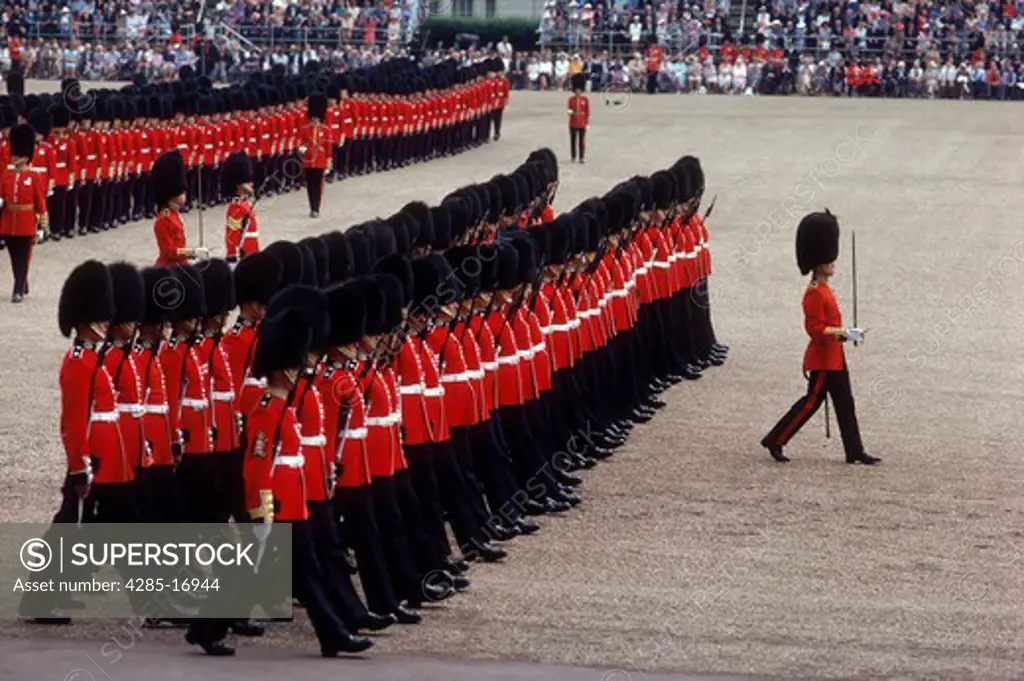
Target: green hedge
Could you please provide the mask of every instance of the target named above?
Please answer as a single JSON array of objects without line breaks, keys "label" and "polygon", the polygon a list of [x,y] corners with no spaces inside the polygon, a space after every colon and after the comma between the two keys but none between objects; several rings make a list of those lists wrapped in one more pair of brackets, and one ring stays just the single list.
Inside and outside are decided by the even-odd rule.
[{"label": "green hedge", "polygon": [[432,16],[425,20],[422,30],[425,37],[427,49],[433,49],[439,41],[447,47],[453,45],[457,34],[466,33],[478,35],[480,39],[479,46],[484,46],[489,43],[497,44],[506,35],[516,50],[534,48],[537,42],[539,21],[534,19],[508,18],[504,19],[464,18],[448,16]]}]

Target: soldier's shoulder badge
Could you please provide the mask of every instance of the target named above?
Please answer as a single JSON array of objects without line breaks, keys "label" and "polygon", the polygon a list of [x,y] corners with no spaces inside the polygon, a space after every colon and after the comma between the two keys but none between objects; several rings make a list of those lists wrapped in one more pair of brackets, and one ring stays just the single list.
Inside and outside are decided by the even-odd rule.
[{"label": "soldier's shoulder badge", "polygon": [[272,399],[272,395],[267,391],[261,398],[259,404],[261,407],[265,408],[269,406]]},{"label": "soldier's shoulder badge", "polygon": [[818,288],[819,284],[820,283],[816,280],[812,280],[809,285],[808,287],[812,289]]},{"label": "soldier's shoulder badge", "polygon": [[263,458],[267,456],[267,449],[268,439],[267,434],[261,431],[255,435],[252,453],[253,456]]},{"label": "soldier's shoulder badge", "polygon": [[333,375],[336,370],[332,367],[329,366],[324,368],[323,373],[323,377],[325,380],[330,379]]},{"label": "soldier's shoulder badge", "polygon": [[81,345],[75,345],[71,351],[71,359],[81,359],[83,355],[84,351],[84,347]]}]

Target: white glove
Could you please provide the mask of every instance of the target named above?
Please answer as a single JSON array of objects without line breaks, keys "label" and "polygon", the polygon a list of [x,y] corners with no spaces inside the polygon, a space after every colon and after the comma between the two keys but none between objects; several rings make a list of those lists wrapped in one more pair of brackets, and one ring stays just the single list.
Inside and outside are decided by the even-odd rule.
[{"label": "white glove", "polygon": [[265,544],[272,530],[272,522],[254,523],[253,530],[253,534],[261,544]]},{"label": "white glove", "polygon": [[864,330],[857,328],[848,328],[845,332],[846,340],[854,342],[863,342],[864,338]]},{"label": "white glove", "polygon": [[210,255],[210,250],[205,247],[197,247],[193,249],[193,256],[197,259],[204,260],[209,259]]}]

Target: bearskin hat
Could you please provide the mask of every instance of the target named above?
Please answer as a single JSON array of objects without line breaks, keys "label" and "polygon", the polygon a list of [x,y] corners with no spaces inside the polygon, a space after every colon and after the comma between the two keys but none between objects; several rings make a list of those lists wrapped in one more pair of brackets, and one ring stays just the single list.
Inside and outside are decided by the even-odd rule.
[{"label": "bearskin hat", "polygon": [[299,241],[298,245],[309,254],[305,259],[306,269],[310,270],[304,278],[309,286],[324,287],[330,283],[329,256],[327,243],[321,237],[308,237]]},{"label": "bearskin hat", "polygon": [[35,132],[28,124],[20,124],[11,129],[9,139],[11,156],[20,157],[31,159],[33,157],[35,148]]},{"label": "bearskin hat", "polygon": [[12,70],[8,74],[6,80],[7,94],[13,94],[24,95],[24,76],[20,71]]},{"label": "bearskin hat", "polygon": [[364,301],[365,315],[365,335],[379,335],[388,332],[386,308],[386,298],[376,276],[362,276],[353,280],[352,284],[362,297]]},{"label": "bearskin hat", "polygon": [[397,253],[409,256],[411,245],[410,237],[408,225],[412,219],[408,214],[402,212],[398,212],[387,218],[385,222],[390,225],[393,231]]},{"label": "bearskin hat", "polygon": [[797,228],[796,237],[796,247],[797,263],[802,275],[807,275],[817,266],[833,262],[838,258],[839,250],[839,227],[837,219],[826,208],[825,212],[818,212],[809,214],[802,219]]},{"label": "bearskin hat", "polygon": [[326,118],[328,103],[327,96],[321,92],[315,92],[309,96],[307,103],[307,118],[316,118],[322,121]]},{"label": "bearskin hat", "polygon": [[235,298],[238,304],[255,303],[266,305],[274,294],[281,286],[284,266],[272,253],[259,252],[245,257],[235,266],[233,274]]},{"label": "bearskin hat", "polygon": [[248,154],[243,151],[237,151],[228,156],[223,163],[221,172],[223,196],[232,197],[236,195],[240,185],[254,182],[254,173],[252,163]]},{"label": "bearskin hat", "polygon": [[177,149],[163,153],[154,163],[151,170],[151,181],[157,206],[164,206],[173,198],[185,194],[187,188],[186,177],[186,171],[182,156]]},{"label": "bearskin hat", "polygon": [[410,303],[411,313],[430,314],[430,307],[443,302],[440,298],[440,292],[445,283],[444,277],[450,272],[450,267],[442,254],[432,253],[413,259],[410,264],[414,284]]},{"label": "bearskin hat", "polygon": [[115,313],[110,323],[117,324],[141,321],[146,309],[144,284],[139,271],[134,265],[126,262],[119,262],[110,265],[108,269],[113,289]]},{"label": "bearskin hat", "polygon": [[495,286],[496,290],[507,290],[515,288],[519,285],[519,252],[508,239],[498,245],[497,256],[497,275],[495,279]]},{"label": "bearskin hat", "polygon": [[147,267],[142,270],[140,274],[142,281],[144,309],[141,321],[145,324],[162,324],[170,319],[170,309],[162,303],[163,297],[162,292],[166,287],[176,287],[175,280],[171,271],[165,267]]},{"label": "bearskin hat", "polygon": [[407,257],[399,253],[392,253],[380,259],[376,264],[374,268],[374,273],[380,275],[390,275],[396,278],[402,285],[402,290],[403,298],[406,302],[412,299],[414,292],[414,276],[410,261]]},{"label": "bearskin hat", "polygon": [[330,329],[330,317],[328,313],[327,300],[324,292],[314,287],[303,285],[286,286],[271,299],[267,312],[268,317],[275,316],[289,309],[298,309],[304,317],[306,327],[311,331],[310,343],[310,349],[316,351],[322,351],[326,349],[329,341]]},{"label": "bearskin hat", "polygon": [[394,331],[401,323],[403,318],[403,310],[408,303],[404,291],[402,282],[390,275],[373,275],[385,301],[385,318],[386,332]]},{"label": "bearskin hat", "polygon": [[448,206],[443,205],[430,208],[431,215],[430,228],[426,228],[427,223],[424,223],[423,233],[420,240],[424,245],[437,250],[441,250],[447,247],[452,241],[451,232],[451,216]]},{"label": "bearskin hat", "polygon": [[206,316],[213,317],[229,312],[236,307],[234,277],[231,267],[224,259],[210,259],[201,269],[201,275],[203,282],[206,310]]},{"label": "bearskin hat", "polygon": [[68,338],[78,325],[98,322],[109,322],[114,318],[116,311],[112,279],[107,266],[96,260],[88,260],[75,268],[70,274],[62,287],[58,308],[58,323],[61,334]]},{"label": "bearskin hat", "polygon": [[64,104],[56,104],[50,107],[50,112],[52,120],[52,126],[56,129],[62,129],[67,127],[70,123],[71,115],[69,110]]},{"label": "bearskin hat", "polygon": [[273,371],[299,369],[305,365],[307,356],[312,346],[313,332],[306,315],[298,308],[288,308],[277,314],[264,320],[259,327],[252,365],[252,374],[258,378],[269,377]]},{"label": "bearskin hat", "polygon": [[202,275],[196,267],[190,264],[181,264],[173,266],[172,271],[177,284],[165,291],[168,305],[171,309],[171,321],[182,321],[194,319],[200,319],[206,316],[206,301]]},{"label": "bearskin hat", "polygon": [[53,127],[53,119],[48,108],[44,108],[40,107],[30,112],[27,117],[27,121],[35,133],[44,137],[49,135]]},{"label": "bearskin hat", "polygon": [[296,244],[285,241],[276,241],[263,250],[278,260],[283,268],[279,286],[283,287],[300,284],[303,280],[303,272],[305,264],[302,251]]},{"label": "bearskin hat", "polygon": [[345,234],[339,231],[329,232],[324,237],[328,253],[328,271],[332,282],[344,281],[352,276],[354,270],[352,250]]},{"label": "bearskin hat", "polygon": [[358,287],[349,282],[332,286],[325,291],[330,326],[329,341],[330,346],[335,347],[353,344],[360,340],[366,333],[366,299],[360,292]]},{"label": "bearskin hat", "polygon": [[365,276],[371,273],[375,261],[373,241],[371,236],[363,229],[352,228],[345,234],[352,256],[352,272],[354,276]]}]

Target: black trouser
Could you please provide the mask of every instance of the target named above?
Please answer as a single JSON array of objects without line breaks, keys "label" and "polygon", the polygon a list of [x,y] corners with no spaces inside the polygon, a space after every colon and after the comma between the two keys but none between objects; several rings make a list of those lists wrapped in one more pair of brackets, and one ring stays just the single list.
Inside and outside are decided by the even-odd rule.
[{"label": "black trouser", "polygon": [[67,189],[65,193],[64,217],[65,235],[71,236],[75,232],[76,226],[76,220],[78,213],[78,196],[79,190],[77,186],[76,188]]},{"label": "black trouser", "polygon": [[215,463],[217,470],[217,480],[224,507],[223,511],[224,517],[234,518],[236,522],[240,522],[248,515],[245,509],[243,472],[244,464],[244,450],[240,449],[230,452],[223,453],[217,456]]},{"label": "black trouser", "polygon": [[765,447],[785,446],[807,421],[814,415],[826,398],[826,394],[831,395],[844,447],[847,457],[859,457],[864,452],[855,411],[855,405],[848,372],[844,361],[844,368],[839,371],[812,371],[809,376],[807,393],[797,401],[762,441]]},{"label": "black trouser", "polygon": [[444,523],[444,511],[440,500],[439,489],[433,459],[433,449],[430,443],[405,447],[405,453],[409,468],[410,481],[419,499],[423,517],[423,524],[435,546],[435,550],[447,557],[452,553]]},{"label": "black trouser", "polygon": [[484,490],[491,513],[491,519],[501,523],[510,523],[521,516],[521,509],[517,509],[514,502],[515,493],[519,488],[511,469],[511,457],[504,453],[494,431],[493,418],[471,427],[470,432],[475,460],[474,466]]},{"label": "black trouser", "polygon": [[390,476],[373,478],[371,486],[375,513],[379,525],[384,550],[393,581],[394,590],[400,598],[415,601],[422,601],[421,581],[424,575],[417,567],[394,486],[394,482]]},{"label": "black trouser", "polygon": [[68,233],[67,225],[65,221],[66,217],[66,209],[65,211],[67,190],[67,186],[55,186],[52,193],[47,199],[47,208],[50,234],[63,237]]},{"label": "black trouser", "polygon": [[425,520],[426,511],[412,484],[410,471],[406,469],[396,470],[393,478],[394,488],[404,523],[404,529],[409,540],[410,550],[421,574],[428,575],[433,571],[443,569],[447,566],[447,554],[440,550]]},{"label": "black trouser", "polygon": [[580,160],[584,160],[586,149],[586,128],[570,128],[570,137],[571,157],[574,162],[578,156]]},{"label": "black trouser", "polygon": [[650,72],[647,76],[647,81],[646,88],[648,94],[654,94],[658,92],[658,72]]},{"label": "black trouser", "polygon": [[223,506],[224,502],[217,474],[217,459],[224,454],[190,454],[186,453],[179,464],[176,475],[181,505],[181,522],[200,523],[215,523],[225,521]]},{"label": "black trouser", "polygon": [[328,580],[322,565],[318,561],[310,525],[308,521],[291,521],[292,535],[292,543],[293,595],[304,605],[322,648],[333,647],[350,634],[332,601],[327,584]]},{"label": "black trouser", "polygon": [[353,632],[358,628],[359,621],[367,615],[367,609],[357,595],[351,581],[343,549],[339,540],[338,531],[333,503],[332,500],[308,501],[309,521],[316,555],[325,579],[325,590],[335,610],[346,627]]},{"label": "black trouser", "polygon": [[484,542],[488,541],[482,532],[483,519],[477,517],[471,497],[472,494],[459,466],[454,444],[449,441],[434,444],[435,457],[434,461],[441,502],[447,514],[448,520],[461,550],[466,550],[473,545],[473,541]]},{"label": "black trouser", "polygon": [[103,220],[106,209],[106,198],[108,183],[97,181],[94,185],[91,193],[90,210],[88,221],[90,228],[100,229],[103,225]]},{"label": "black trouser", "polygon": [[211,206],[215,203],[215,198],[213,181],[215,178],[215,171],[213,167],[209,165],[204,165],[199,169],[200,187],[200,199],[203,204]]},{"label": "black trouser", "polygon": [[96,191],[96,182],[93,180],[88,180],[80,185],[76,191],[78,198],[78,225],[79,231],[83,231],[92,226],[92,206]]},{"label": "black trouser", "polygon": [[186,173],[187,199],[190,205],[198,200],[199,182],[199,171],[197,167],[193,167],[188,169]]},{"label": "black trouser", "polygon": [[319,169],[307,168],[305,171],[305,183],[311,213],[320,211],[323,188],[324,169]]},{"label": "black trouser", "polygon": [[371,487],[365,486],[351,488],[337,487],[334,495],[335,517],[344,517],[344,533],[355,554],[360,579],[370,610],[381,614],[392,613],[399,604],[392,585],[392,579],[374,509]]},{"label": "black trouser", "polygon": [[174,522],[178,520],[178,514],[181,508],[175,480],[175,473],[173,465],[162,465],[136,470],[136,480],[140,511],[145,522],[161,523]]},{"label": "black trouser", "polygon": [[14,282],[12,293],[25,295],[28,291],[28,276],[32,250],[35,239],[35,233],[31,236],[10,236],[4,237],[11,264]]},{"label": "black trouser", "polygon": [[141,516],[139,511],[134,483],[95,483],[91,486],[89,495],[85,502],[84,521],[100,523],[133,523],[141,521]]}]

